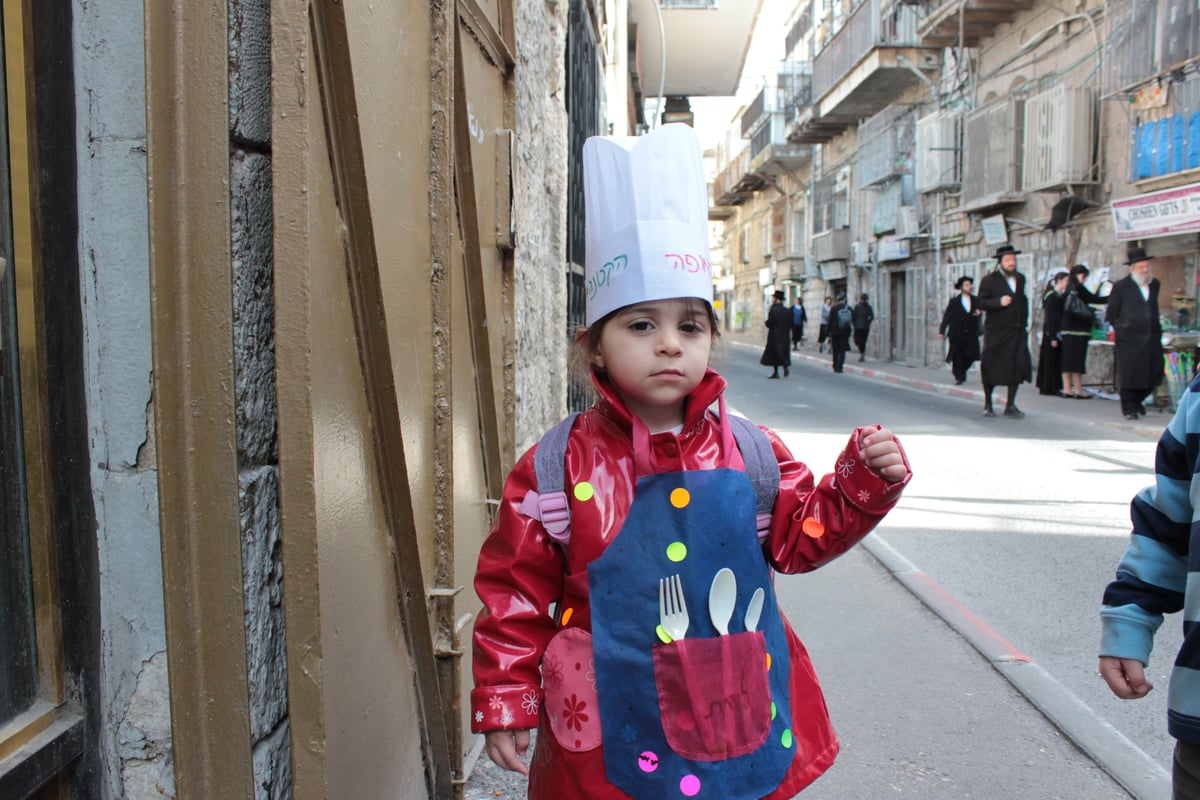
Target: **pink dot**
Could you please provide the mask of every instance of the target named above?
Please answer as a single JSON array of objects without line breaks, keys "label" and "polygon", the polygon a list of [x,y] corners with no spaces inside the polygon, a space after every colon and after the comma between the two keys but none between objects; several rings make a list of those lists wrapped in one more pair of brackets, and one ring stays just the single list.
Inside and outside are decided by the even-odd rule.
[{"label": "pink dot", "polygon": [[680,782],[680,790],[682,794],[688,797],[693,797],[699,793],[701,786],[699,779],[695,776],[690,774],[683,777]]},{"label": "pink dot", "polygon": [[640,768],[643,772],[650,773],[655,771],[659,764],[659,760],[656,754],[651,751],[645,751],[639,755],[638,763]]}]

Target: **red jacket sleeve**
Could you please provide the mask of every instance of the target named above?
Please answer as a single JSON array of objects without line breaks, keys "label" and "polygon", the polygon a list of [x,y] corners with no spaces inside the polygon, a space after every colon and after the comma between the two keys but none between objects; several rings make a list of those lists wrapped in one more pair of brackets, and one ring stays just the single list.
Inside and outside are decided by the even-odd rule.
[{"label": "red jacket sleeve", "polygon": [[837,458],[834,471],[826,475],[814,487],[814,477],[806,465],[796,460],[775,433],[767,431],[780,464],[781,481],[767,544],[767,556],[776,570],[786,573],[807,572],[826,564],[847,551],[868,534],[898,501],[902,490],[913,475],[902,445],[900,451],[908,472],[901,481],[889,483],[863,461],[860,450],[860,439],[880,426],[855,429],[845,448]]},{"label": "red jacket sleeve", "polygon": [[519,508],[527,493],[536,486],[531,449],[520,459],[508,477],[499,510],[480,552],[474,586],[484,605],[474,626],[473,669],[475,687],[471,693],[471,729],[477,733],[491,730],[536,728],[542,698],[540,662],[544,649],[558,628],[550,613],[550,605],[562,598],[564,558],[561,548],[552,541],[538,520],[522,514]]}]

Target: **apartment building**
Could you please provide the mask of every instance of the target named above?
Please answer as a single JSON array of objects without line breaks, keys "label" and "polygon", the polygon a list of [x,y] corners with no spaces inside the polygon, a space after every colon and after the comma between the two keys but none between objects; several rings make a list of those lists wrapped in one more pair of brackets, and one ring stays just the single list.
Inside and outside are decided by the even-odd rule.
[{"label": "apartment building", "polygon": [[[995,247],[1007,242],[1018,248],[1035,310],[1048,275],[1078,262],[1090,266],[1093,280],[1123,277],[1126,246],[1141,243],[1155,256],[1154,271],[1163,283],[1163,318],[1186,324],[1195,320],[1200,193],[1200,25],[1195,3],[1182,0],[958,1],[815,0],[799,3],[791,16],[777,79],[743,112],[739,128],[726,137],[713,190],[713,216],[724,221],[724,249],[736,268],[725,294],[743,305],[745,324],[760,320],[771,292],[778,287],[803,296],[811,313],[822,297],[839,289],[870,292],[879,319],[868,352],[881,359],[921,364],[939,363],[943,354],[936,327],[958,275],[978,276],[993,268]],[[1030,343],[1039,335],[1035,312]]]}]

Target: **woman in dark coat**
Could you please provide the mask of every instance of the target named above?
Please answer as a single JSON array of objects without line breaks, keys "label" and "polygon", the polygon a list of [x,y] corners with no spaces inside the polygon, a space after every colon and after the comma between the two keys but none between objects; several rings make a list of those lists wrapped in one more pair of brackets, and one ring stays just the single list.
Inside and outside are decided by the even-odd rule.
[{"label": "woman in dark coat", "polygon": [[1069,277],[1067,272],[1061,271],[1055,274],[1046,288],[1042,298],[1043,318],[1042,335],[1036,377],[1036,384],[1041,395],[1063,395],[1063,378],[1061,362],[1061,326],[1064,318],[1063,299]]},{"label": "woman in dark coat", "polygon": [[1129,249],[1128,262],[1130,274],[1114,284],[1107,302],[1107,320],[1114,328],[1116,372],[1123,415],[1128,419],[1136,419],[1145,412],[1142,400],[1162,382],[1164,365],[1161,338],[1162,332],[1158,306],[1160,282],[1149,275],[1150,258],[1140,246]]},{"label": "woman in dark coat", "polygon": [[[1064,312],[1061,328],[1061,365],[1064,396],[1080,399],[1090,399],[1091,395],[1084,393],[1082,387],[1083,376],[1086,372],[1086,361],[1089,343],[1094,322],[1094,314],[1086,318],[1078,318]],[[1088,268],[1080,263],[1071,267],[1066,292],[1063,297],[1074,291],[1086,305],[1103,305],[1107,299],[1090,292],[1084,285],[1089,273]]]},{"label": "woman in dark coat", "polygon": [[978,359],[980,354],[979,331],[980,311],[972,294],[973,280],[967,276],[962,276],[956,281],[955,288],[961,293],[950,300],[945,310],[939,329],[939,335],[948,342],[948,352],[945,360],[950,363],[956,386],[965,383],[967,371]]},{"label": "woman in dark coat", "polygon": [[783,303],[786,294],[781,290],[776,290],[765,324],[768,330],[766,345],[760,361],[763,366],[773,366],[773,372],[768,378],[779,379],[779,367],[783,367],[784,377],[788,377],[790,364],[790,337],[792,326],[792,313]]}]

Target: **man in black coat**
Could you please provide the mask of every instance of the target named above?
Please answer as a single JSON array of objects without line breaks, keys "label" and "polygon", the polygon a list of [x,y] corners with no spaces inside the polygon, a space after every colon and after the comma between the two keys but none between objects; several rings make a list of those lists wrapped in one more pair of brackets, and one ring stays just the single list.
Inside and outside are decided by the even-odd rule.
[{"label": "man in black coat", "polygon": [[865,361],[865,351],[871,325],[875,319],[874,311],[868,301],[868,294],[862,293],[852,312],[854,329],[853,334],[854,343],[860,354],[859,362]]},{"label": "man in black coat", "polygon": [[983,277],[979,283],[978,305],[985,313],[984,338],[980,368],[985,396],[984,417],[996,417],[992,404],[993,389],[1000,384],[1008,389],[1004,416],[1018,420],[1026,415],[1016,407],[1015,400],[1020,383],[1032,381],[1032,361],[1027,342],[1029,310],[1025,289],[1026,279],[1016,268],[1016,256],[1020,253],[1008,244],[998,247],[995,256],[998,262],[998,269]]},{"label": "man in black coat", "polygon": [[948,344],[946,361],[950,363],[956,386],[965,383],[967,371],[980,357],[979,331],[980,311],[977,307],[977,301],[973,294],[974,282],[970,277],[963,275],[956,281],[955,287],[960,293],[950,300],[944,313],[939,329],[939,336],[944,338]]},{"label": "man in black coat", "polygon": [[833,356],[832,361],[832,368],[835,373],[843,373],[846,354],[850,348],[850,342],[853,332],[852,311],[849,307],[845,292],[840,290],[836,296],[836,301],[830,310],[828,326],[828,332]]},{"label": "man in black coat", "polygon": [[773,367],[773,372],[768,378],[779,379],[779,367],[783,367],[784,377],[788,377],[790,364],[790,353],[789,342],[792,326],[792,313],[784,303],[785,293],[781,290],[776,290],[765,323],[768,330],[766,345],[759,364]]},{"label": "man in black coat", "polygon": [[1150,276],[1150,258],[1142,247],[1131,247],[1126,255],[1129,275],[1115,283],[1108,298],[1106,317],[1114,330],[1116,371],[1122,412],[1127,419],[1135,420],[1146,412],[1142,400],[1155,389],[1162,380],[1164,367],[1161,340],[1162,333],[1159,310],[1160,281]]}]

